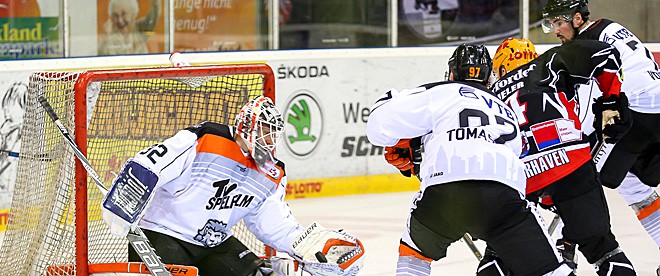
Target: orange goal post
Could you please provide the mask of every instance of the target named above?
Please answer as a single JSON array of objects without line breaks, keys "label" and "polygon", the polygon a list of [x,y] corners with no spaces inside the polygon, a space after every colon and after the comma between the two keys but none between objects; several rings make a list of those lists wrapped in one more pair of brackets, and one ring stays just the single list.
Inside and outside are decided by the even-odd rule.
[{"label": "orange goal post", "polygon": [[[271,68],[265,64],[236,64],[228,65],[121,69],[74,72],[38,72],[31,74],[23,125],[17,174],[7,228],[0,252],[0,271],[14,275],[87,275],[94,264],[120,263],[127,262],[128,239],[113,236],[102,219],[100,206],[103,196],[36,99],[42,95],[48,100],[62,122],[70,131],[77,145],[87,157],[105,185],[109,187],[125,160],[139,151],[172,136],[181,129],[207,121],[233,125],[235,117],[243,104],[258,95],[264,95],[275,100],[274,76]],[[232,229],[233,234],[259,256],[273,256],[274,252],[257,239],[241,222]],[[60,266],[68,269],[52,269]]]}]

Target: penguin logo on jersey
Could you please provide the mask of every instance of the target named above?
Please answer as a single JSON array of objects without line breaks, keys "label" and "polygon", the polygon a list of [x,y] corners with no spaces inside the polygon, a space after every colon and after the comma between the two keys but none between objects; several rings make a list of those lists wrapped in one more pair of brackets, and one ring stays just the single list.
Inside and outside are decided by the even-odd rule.
[{"label": "penguin logo on jersey", "polygon": [[197,241],[201,243],[206,247],[213,247],[218,245],[222,243],[228,236],[228,235],[225,231],[227,227],[227,223],[213,219],[209,219],[206,223],[201,229],[198,229],[197,234],[194,238]]}]

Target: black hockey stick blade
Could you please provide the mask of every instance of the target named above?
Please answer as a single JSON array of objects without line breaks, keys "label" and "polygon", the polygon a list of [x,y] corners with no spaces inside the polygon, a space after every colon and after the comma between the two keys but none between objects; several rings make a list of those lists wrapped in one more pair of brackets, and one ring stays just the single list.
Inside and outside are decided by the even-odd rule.
[{"label": "black hockey stick blade", "polygon": [[[158,256],[145,235],[139,227],[134,230],[129,231],[127,238],[132,246],[138,254],[153,276],[171,276],[171,274]],[[108,190],[103,184],[95,170],[94,170],[86,157],[74,141],[66,128],[61,122],[52,107],[44,96],[39,96],[38,101],[55,124],[69,145],[73,150],[75,155],[94,181],[103,194],[107,194]]]}]

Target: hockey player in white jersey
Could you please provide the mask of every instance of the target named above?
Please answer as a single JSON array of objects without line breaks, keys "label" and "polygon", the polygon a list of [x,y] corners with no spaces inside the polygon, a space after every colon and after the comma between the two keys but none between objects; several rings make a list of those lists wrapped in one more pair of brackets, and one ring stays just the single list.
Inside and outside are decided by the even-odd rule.
[{"label": "hockey player in white jersey", "polygon": [[[449,80],[458,80],[426,84],[413,89],[399,91],[391,90],[380,97],[373,106],[367,124],[367,137],[372,144],[387,147],[386,159],[405,174],[418,176],[421,181],[420,191],[412,203],[406,229],[400,242],[397,275],[431,275],[431,261],[445,258],[449,244],[462,238],[466,232],[501,250],[505,265],[517,275],[571,275],[572,271],[562,260],[547,234],[537,210],[524,199],[525,185],[524,164],[518,159],[524,150],[517,122],[512,110],[488,91],[485,85],[490,75],[491,59],[484,45],[463,44],[457,47],[449,61]],[[480,269],[477,275],[492,275],[501,269],[493,262],[493,266]],[[423,144],[424,157],[420,160],[418,143]]]},{"label": "hockey player in white jersey", "polygon": [[[651,53],[633,33],[619,23],[607,19],[589,20],[588,0],[551,0],[543,7],[544,31],[553,33],[563,42],[574,40],[598,40],[610,44],[620,52],[624,76],[621,88],[628,96],[632,114],[633,128],[614,145],[605,145],[597,164],[603,185],[616,189],[637,214],[638,219],[660,248],[660,199],[654,188],[660,183],[660,71]],[[601,130],[596,125],[594,130]],[[602,102],[596,106],[603,106]],[[583,102],[592,99],[586,98]]]},{"label": "hockey player in white jersey", "polygon": [[[141,227],[164,263],[198,266],[200,275],[272,275],[264,262],[233,236],[230,229],[242,219],[249,230],[265,243],[279,251],[288,253],[302,264],[302,269],[316,275],[356,275],[362,265],[364,248],[358,239],[341,231],[329,230],[314,222],[306,229],[299,224],[284,201],[287,178],[283,163],[272,155],[284,129],[282,116],[269,98],[260,95],[243,106],[237,117],[235,127],[207,122],[179,131],[176,135],[140,152],[127,161],[102,204],[103,217],[116,235],[125,236],[131,227]],[[129,261],[140,261],[132,247],[129,252]],[[274,258],[276,270],[287,262]],[[272,274],[285,273],[281,269]]]}]

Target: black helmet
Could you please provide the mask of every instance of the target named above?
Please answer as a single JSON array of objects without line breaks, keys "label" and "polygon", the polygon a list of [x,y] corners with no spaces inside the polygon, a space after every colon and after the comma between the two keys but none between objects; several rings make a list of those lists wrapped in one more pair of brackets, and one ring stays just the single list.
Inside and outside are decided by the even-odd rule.
[{"label": "black helmet", "polygon": [[544,18],[549,18],[564,15],[570,14],[572,16],[576,12],[580,12],[585,21],[588,19],[589,13],[587,5],[588,5],[588,0],[549,0],[543,8],[542,13]]},{"label": "black helmet", "polygon": [[470,44],[462,44],[457,47],[452,55],[449,59],[448,64],[450,73],[453,73],[453,79],[460,81],[472,81],[487,85],[490,76],[492,65],[492,60],[487,49],[484,45]]}]

